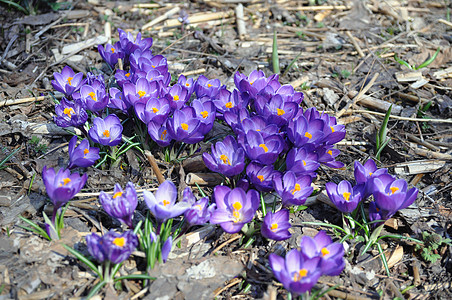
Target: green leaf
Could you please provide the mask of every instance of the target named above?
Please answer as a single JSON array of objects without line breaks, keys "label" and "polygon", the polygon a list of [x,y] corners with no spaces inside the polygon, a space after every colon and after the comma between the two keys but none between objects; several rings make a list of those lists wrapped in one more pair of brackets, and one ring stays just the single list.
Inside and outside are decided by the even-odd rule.
[{"label": "green leaf", "polygon": [[86,299],[90,299],[92,297],[105,285],[106,285],[107,282],[103,281],[101,281],[92,288],[94,289],[91,289],[89,293],[86,297]]},{"label": "green leaf", "polygon": [[20,219],[32,227],[30,228],[25,226],[17,225],[18,226],[26,230],[32,231],[33,232],[37,234],[42,236],[50,241],[51,239],[45,230],[33,222],[21,216],[19,216]]},{"label": "green leaf", "polygon": [[413,70],[413,68],[410,64],[409,66],[409,63],[399,58],[398,58],[397,54],[394,54],[394,58],[396,61],[397,62],[402,65],[405,66],[411,70]]},{"label": "green leaf", "polygon": [[319,222],[302,222],[303,225],[307,225],[322,226],[333,228],[343,232],[343,233],[347,234],[347,232],[342,228],[336,225],[332,224],[325,223]]},{"label": "green leaf", "polygon": [[282,75],[283,78],[293,66],[300,56],[301,56],[302,52],[298,54],[291,62],[286,69]]},{"label": "green leaf", "polygon": [[379,237],[384,226],[384,224],[381,225],[375,229],[374,230],[371,235],[370,238],[370,242],[371,240],[373,244],[374,243],[377,242],[378,238]]},{"label": "green leaf", "polygon": [[440,47],[439,46],[433,56],[429,58],[420,65],[417,67],[413,69],[418,70],[428,66],[429,65],[435,60],[440,51]]},{"label": "green leaf", "polygon": [[81,261],[88,266],[91,270],[97,274],[100,279],[103,279],[101,272],[99,272],[99,271],[95,264],[76,250],[64,244],[63,243],[63,247],[67,250],[79,260]]},{"label": "green leaf", "polygon": [[280,72],[280,68],[278,52],[277,39],[276,29],[275,28],[273,37],[272,54],[272,61],[273,71],[275,74],[279,74]]},{"label": "green leaf", "polygon": [[379,161],[380,157],[380,154],[389,141],[388,139],[387,141],[387,134],[388,130],[387,128],[392,108],[392,103],[386,113],[386,114],[379,131],[377,139],[379,139],[379,141],[377,144],[377,152],[376,157]]},{"label": "green leaf", "polygon": [[154,280],[157,278],[144,274],[133,274],[131,275],[127,275],[114,278],[114,280],[115,282],[126,279],[135,279],[150,280]]}]

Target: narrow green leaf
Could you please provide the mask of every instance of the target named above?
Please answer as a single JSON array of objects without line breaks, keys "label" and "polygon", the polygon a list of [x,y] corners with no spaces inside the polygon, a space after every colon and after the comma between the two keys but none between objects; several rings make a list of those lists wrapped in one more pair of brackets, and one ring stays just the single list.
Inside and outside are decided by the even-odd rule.
[{"label": "narrow green leaf", "polygon": [[412,70],[413,70],[413,68],[410,64],[409,66],[409,63],[399,58],[398,58],[397,54],[394,54],[394,58],[396,61],[397,62],[402,65],[407,67]]},{"label": "narrow green leaf", "polygon": [[86,297],[87,300],[88,300],[92,297],[105,285],[106,285],[106,282],[105,281],[101,281],[92,288],[94,289],[91,289],[89,293]]},{"label": "narrow green leaf", "polygon": [[266,206],[262,193],[260,193],[260,198],[262,210],[262,213],[265,218],[266,215]]},{"label": "narrow green leaf", "polygon": [[372,240],[369,240],[366,244],[362,251],[361,252],[360,256],[361,255],[362,255],[368,251],[368,250],[373,244]]},{"label": "narrow green leaf", "polygon": [[102,279],[102,275],[99,271],[95,264],[76,250],[64,244],[63,243],[63,247],[76,257],[77,259],[81,261],[85,264],[98,275],[98,277]]},{"label": "narrow green leaf", "polygon": [[299,53],[291,62],[285,70],[282,75],[283,78],[293,66],[298,59],[301,55],[303,53]]},{"label": "narrow green leaf", "polygon": [[18,148],[14,150],[6,157],[0,162],[0,167],[4,165],[10,158],[20,150],[21,150],[21,147],[18,147]]},{"label": "narrow green leaf", "polygon": [[429,65],[435,60],[440,51],[440,47],[438,47],[436,51],[433,55],[433,56],[429,58],[420,65],[419,66],[414,69],[417,70],[418,70],[428,66]]},{"label": "narrow green leaf", "polygon": [[50,241],[51,239],[45,230],[33,222],[21,216],[19,216],[20,219],[32,227],[30,228],[25,226],[17,225],[18,226],[26,230],[28,230],[42,236]]},{"label": "narrow green leaf", "polygon": [[380,235],[383,228],[384,228],[384,224],[381,225],[375,229],[374,230],[371,235],[370,237],[370,241],[373,241],[371,242],[376,243],[377,240]]},{"label": "narrow green leaf", "polygon": [[[392,103],[385,115],[385,117],[380,128],[379,133],[378,131],[379,144],[377,149],[377,153],[381,153],[381,152],[388,142],[387,140],[387,136],[388,128],[387,130],[388,123],[391,113],[392,107]],[[376,155],[377,159],[381,158],[380,157],[379,155],[380,154]]]},{"label": "narrow green leaf", "polygon": [[348,233],[341,227],[333,224],[324,223],[320,222],[302,222],[303,225],[307,225],[322,226],[333,228],[343,232],[346,234]]},{"label": "narrow green leaf", "polygon": [[386,256],[384,254],[383,249],[382,249],[380,244],[378,243],[376,244],[378,249],[380,253],[380,256],[384,266],[387,273],[387,276],[390,277],[390,273],[386,258]]},{"label": "narrow green leaf", "polygon": [[272,53],[272,61],[273,71],[275,74],[279,74],[280,72],[280,68],[278,51],[277,40],[277,34],[275,29],[274,32],[273,38]]},{"label": "narrow green leaf", "polygon": [[157,278],[144,274],[133,274],[131,275],[127,275],[114,278],[114,280],[115,282],[126,279],[135,279],[150,280],[154,280]]},{"label": "narrow green leaf", "polygon": [[13,1],[5,0],[0,0],[0,2],[3,2],[4,3],[12,6],[26,14],[29,15],[29,12],[23,7]]}]

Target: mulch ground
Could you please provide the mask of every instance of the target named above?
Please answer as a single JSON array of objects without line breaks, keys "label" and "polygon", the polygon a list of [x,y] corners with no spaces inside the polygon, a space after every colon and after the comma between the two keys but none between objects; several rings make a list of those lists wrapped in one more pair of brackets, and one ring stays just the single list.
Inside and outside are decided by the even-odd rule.
[{"label": "mulch ground", "polygon": [[[257,298],[286,299],[287,293],[274,278],[268,266],[268,255],[297,247],[302,235],[315,235],[320,226],[302,226],[300,222],[311,221],[341,224],[340,213],[324,198],[324,184],[329,181],[352,180],[354,160],[364,161],[375,156],[375,136],[389,107],[393,105],[388,127],[391,140],[383,152],[379,165],[419,188],[420,192],[415,204],[387,221],[384,232],[410,236],[424,241],[431,260],[412,242],[386,239],[381,242],[390,263],[391,278],[386,275],[376,251],[359,256],[362,243],[347,242],[347,265],[341,276],[321,278],[316,288],[323,289],[338,285],[323,298],[360,299],[444,299],[451,298],[452,267],[451,246],[441,242],[452,234],[451,210],[452,204],[451,162],[452,158],[452,25],[450,18],[451,2],[414,0],[402,1],[289,1],[281,0],[162,2],[158,4],[88,0],[60,4],[54,7],[36,6],[28,9],[31,15],[0,3],[0,148],[0,299],[55,299],[84,297],[97,280],[57,242],[49,242],[20,228],[20,216],[42,223],[42,212],[52,213],[41,177],[42,167],[64,167],[67,157],[67,144],[71,136],[53,123],[55,93],[50,83],[54,74],[67,65],[80,72],[108,70],[97,51],[97,44],[118,39],[117,27],[154,38],[153,54],[163,54],[168,59],[169,71],[176,76],[181,73],[194,78],[201,74],[210,79],[217,78],[231,89],[235,72],[248,74],[256,68],[272,75],[272,52],[273,36],[276,31],[282,84],[290,84],[305,95],[303,106],[325,110],[346,125],[347,136],[338,146],[342,153],[337,159],[347,164],[342,170],[322,168],[315,183],[320,189],[319,195],[310,199],[308,209],[291,214],[292,238],[283,242],[267,242],[257,235],[254,243],[245,249],[241,234],[230,235],[213,226],[200,227],[188,233],[181,246],[174,251],[166,265],[158,266],[153,272],[160,278],[144,289],[140,281],[128,281],[119,289],[104,289],[101,294],[106,298],[187,298],[246,299]],[[129,180],[144,190],[158,187],[157,177],[146,156],[132,149],[122,159],[118,168],[87,169],[89,178],[84,190],[72,201],[66,214],[63,242],[86,252],[84,235],[121,226],[101,209],[97,197],[100,191],[111,191],[118,181],[123,187]],[[177,183],[180,190],[191,183],[186,179],[209,173],[195,155],[175,165],[164,162],[162,152],[157,149],[153,152],[161,174]],[[139,252],[135,259],[127,261],[120,271],[124,274],[143,271]],[[419,66],[440,48],[433,63],[418,70],[403,65],[394,60],[395,55],[412,66]],[[212,276],[186,276],[200,266],[209,266]],[[136,218],[146,216],[146,206],[140,203]],[[210,195],[213,187],[211,182],[201,187]],[[189,24],[180,24],[178,17],[188,15]]]}]

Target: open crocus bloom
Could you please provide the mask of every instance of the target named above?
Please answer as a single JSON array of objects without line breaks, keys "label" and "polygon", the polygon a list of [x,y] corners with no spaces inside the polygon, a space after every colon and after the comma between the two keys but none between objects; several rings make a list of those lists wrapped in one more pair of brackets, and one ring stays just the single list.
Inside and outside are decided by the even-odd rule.
[{"label": "open crocus bloom", "polygon": [[350,213],[354,211],[358,205],[361,200],[363,199],[362,186],[358,185],[353,188],[349,181],[343,180],[337,186],[335,183],[331,182],[326,183],[326,190],[328,195],[330,199],[335,205],[337,209],[344,213]]},{"label": "open crocus bloom", "polygon": [[115,146],[119,144],[122,139],[122,135],[123,127],[119,119],[116,115],[112,114],[103,119],[98,117],[94,119],[93,124],[88,133],[89,136],[93,141],[106,146]]},{"label": "open crocus bloom", "polygon": [[265,217],[261,228],[261,232],[264,237],[270,239],[278,241],[285,240],[291,237],[291,233],[288,230],[291,226],[289,222],[289,210],[283,209],[275,213],[268,212]]},{"label": "open crocus bloom", "polygon": [[118,219],[124,223],[130,228],[134,227],[133,226],[132,221],[133,214],[136,208],[138,203],[136,191],[132,182],[128,182],[124,191],[119,184],[115,184],[113,196],[101,191],[99,196],[99,200],[103,208],[109,215]]},{"label": "open crocus bloom", "polygon": [[94,233],[86,236],[86,239],[88,251],[94,259],[95,258],[98,262],[102,262],[108,260],[115,264],[120,263],[128,259],[131,254],[136,248],[138,245],[138,239],[136,235],[131,231],[127,231],[121,234],[115,232],[111,230],[101,237]]},{"label": "open crocus bloom", "polygon": [[77,136],[71,137],[68,147],[69,159],[69,163],[68,168],[70,169],[76,167],[88,167],[94,164],[94,162],[100,158],[99,153],[99,149],[95,147],[90,147],[89,142],[87,139],[82,140],[78,147],[76,148]]},{"label": "open crocus bloom", "polygon": [[212,171],[220,173],[226,176],[231,177],[239,174],[243,171],[245,164],[245,154],[243,149],[239,147],[236,141],[233,136],[227,136],[223,141],[218,142],[210,148],[212,149],[211,154],[203,153],[203,159],[206,166]]}]

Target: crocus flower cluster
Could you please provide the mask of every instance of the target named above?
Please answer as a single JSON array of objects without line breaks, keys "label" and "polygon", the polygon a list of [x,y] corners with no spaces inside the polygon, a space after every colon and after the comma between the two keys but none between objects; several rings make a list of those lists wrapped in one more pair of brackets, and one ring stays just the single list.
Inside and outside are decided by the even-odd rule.
[{"label": "crocus flower cluster", "polygon": [[330,199],[342,213],[350,213],[355,210],[359,203],[373,194],[373,200],[369,206],[369,216],[371,221],[381,220],[385,220],[393,216],[398,210],[406,208],[414,202],[417,197],[418,189],[414,187],[409,189],[406,181],[402,179],[398,179],[392,175],[388,174],[388,170],[384,168],[378,169],[375,162],[371,158],[363,165],[356,160],[354,164],[354,174],[356,182],[355,186],[345,180],[337,184],[330,182],[326,184],[326,190]]},{"label": "crocus flower cluster", "polygon": [[342,244],[338,243],[333,243],[331,239],[324,231],[320,231],[314,238],[306,236],[302,237],[300,244],[300,250],[294,248],[288,252],[285,259],[273,253],[269,255],[269,262],[275,276],[283,285],[288,291],[295,295],[299,295],[310,291],[317,282],[320,276],[324,275],[331,276],[336,276],[340,274],[345,267],[344,252]]}]

